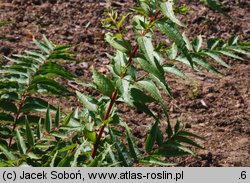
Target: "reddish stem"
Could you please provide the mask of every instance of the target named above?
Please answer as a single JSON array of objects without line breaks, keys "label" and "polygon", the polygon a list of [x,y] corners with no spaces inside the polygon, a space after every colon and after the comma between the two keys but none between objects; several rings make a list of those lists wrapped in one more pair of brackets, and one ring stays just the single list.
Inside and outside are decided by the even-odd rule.
[{"label": "reddish stem", "polygon": [[[97,151],[99,143],[103,133],[106,126],[106,125],[107,124],[103,123],[99,130],[99,132],[95,143],[94,146],[92,153],[92,158],[95,158]],[[115,89],[111,98],[111,100],[108,107],[105,115],[103,119],[103,122],[108,119],[111,112],[113,106],[115,102],[116,98],[118,94],[118,90],[116,89]],[[134,48],[129,57],[128,64],[129,65],[130,65],[139,48],[139,47],[138,43]],[[121,78],[125,78],[124,77],[126,73],[123,73],[121,76]]]},{"label": "reddish stem", "polygon": [[[111,98],[111,102],[110,102],[105,115],[103,119],[103,122],[108,119],[111,112],[113,106],[115,102],[116,98],[118,94],[118,90],[116,88]],[[107,124],[103,123],[99,131],[99,134],[98,135],[95,143],[94,146],[92,153],[92,154],[93,159],[96,155],[99,143],[102,136],[104,130],[106,126],[106,125]]]},{"label": "reddish stem", "polygon": [[[21,110],[27,97],[27,94],[23,94],[20,102],[18,107],[18,111],[17,112],[14,120],[14,124],[12,130],[12,132],[13,134],[17,126],[17,122],[20,116],[21,112]],[[13,136],[11,136],[9,142],[9,148],[11,146],[13,138]]]}]

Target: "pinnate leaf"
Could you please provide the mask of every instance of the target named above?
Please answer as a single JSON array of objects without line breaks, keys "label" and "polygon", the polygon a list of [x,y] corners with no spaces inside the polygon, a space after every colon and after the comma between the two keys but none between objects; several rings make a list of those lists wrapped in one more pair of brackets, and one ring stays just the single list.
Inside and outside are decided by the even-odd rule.
[{"label": "pinnate leaf", "polygon": [[160,2],[160,6],[161,12],[173,22],[178,25],[181,26],[185,26],[177,19],[173,10],[173,6],[174,4],[173,0],[169,0],[166,2]]},{"label": "pinnate leaf", "polygon": [[107,96],[111,97],[114,90],[114,85],[112,81],[104,76],[104,75],[100,73],[95,70],[93,72],[93,81],[99,91],[103,94]]}]

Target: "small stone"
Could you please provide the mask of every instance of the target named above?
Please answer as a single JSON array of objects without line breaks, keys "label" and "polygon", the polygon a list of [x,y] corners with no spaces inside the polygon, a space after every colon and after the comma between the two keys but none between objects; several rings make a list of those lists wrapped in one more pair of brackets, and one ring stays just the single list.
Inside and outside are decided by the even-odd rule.
[{"label": "small stone", "polygon": [[241,103],[240,105],[239,103],[235,105],[236,108],[240,108],[241,107]]},{"label": "small stone", "polygon": [[200,100],[200,101],[202,105],[203,106],[207,108],[208,108],[208,106],[205,102],[204,100]]},{"label": "small stone", "polygon": [[89,65],[87,62],[83,62],[79,64],[79,67],[82,68],[86,69],[90,66]]}]

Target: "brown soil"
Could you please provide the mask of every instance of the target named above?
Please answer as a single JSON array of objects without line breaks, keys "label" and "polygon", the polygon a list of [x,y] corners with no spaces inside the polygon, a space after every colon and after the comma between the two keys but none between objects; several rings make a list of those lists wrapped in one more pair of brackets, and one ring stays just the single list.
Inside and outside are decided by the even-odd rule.
[{"label": "brown soil", "polygon": [[[188,68],[184,68],[188,76],[195,80],[195,84],[193,84],[168,76],[167,79],[174,93],[174,100],[171,100],[165,95],[166,101],[170,109],[170,114],[173,121],[177,118],[183,122],[187,129],[207,138],[207,142],[202,142],[206,149],[198,151],[196,155],[178,159],[182,166],[250,166],[250,148],[249,140],[250,130],[249,126],[250,112],[250,97],[249,88],[250,68],[249,61],[226,60],[233,67],[230,69],[219,68],[224,75],[223,77],[207,73],[206,74],[194,72]],[[10,41],[0,42],[0,55],[10,55],[31,47],[32,36],[39,38],[43,33],[55,43],[68,43],[76,45],[75,51],[79,53],[76,57],[82,62],[65,65],[77,75],[84,80],[90,80],[91,73],[88,69],[93,65],[103,72],[108,72],[103,64],[107,65],[109,61],[105,55],[105,52],[110,51],[110,47],[102,40],[105,32],[100,23],[104,10],[110,5],[104,0],[23,0],[0,0],[0,21],[11,20],[16,20],[16,22],[8,26],[1,28],[0,36],[5,35]],[[200,4],[198,0],[181,0],[180,4],[187,3],[190,9],[186,16],[181,16],[182,21],[188,25],[186,32],[188,36],[204,35],[204,39],[215,36],[223,38],[227,38],[233,34],[238,34],[243,35],[244,39],[250,39],[250,2],[244,0],[241,5],[237,5],[235,1],[231,0],[223,1],[227,7],[227,11],[231,18],[230,19],[218,13],[213,12],[203,5]],[[124,119],[128,122],[141,148],[145,139],[145,132],[150,122],[150,119],[141,114],[136,113],[123,106],[120,112],[126,114]],[[118,0],[111,4],[121,11],[127,9],[133,5],[133,0]]]}]

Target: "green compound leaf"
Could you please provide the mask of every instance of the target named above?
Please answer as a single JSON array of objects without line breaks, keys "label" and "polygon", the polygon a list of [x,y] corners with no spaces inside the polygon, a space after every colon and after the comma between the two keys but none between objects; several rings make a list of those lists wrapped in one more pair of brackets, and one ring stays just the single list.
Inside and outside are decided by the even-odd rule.
[{"label": "green compound leaf", "polygon": [[139,46],[142,52],[146,58],[151,64],[151,65],[155,66],[154,59],[154,53],[153,55],[154,50],[154,46],[153,46],[151,37],[150,37],[146,35],[147,36],[140,37],[137,39],[138,43]]},{"label": "green compound leaf", "polygon": [[[118,50],[124,53],[128,53],[131,49],[132,47],[129,41],[125,41],[121,39],[116,39],[112,33],[107,33],[105,36],[105,40],[113,47]],[[129,51],[128,49],[129,47]]]},{"label": "green compound leaf", "polygon": [[52,62],[48,62],[42,66],[36,73],[35,75],[38,76],[52,77],[55,76],[60,77],[64,79],[72,80],[74,78],[73,74],[72,74],[66,70],[66,69],[59,65],[55,63]]},{"label": "green compound leaf", "polygon": [[60,122],[61,118],[60,120],[61,116],[61,111],[60,106],[58,106],[55,118],[55,126],[58,127],[59,127]]},{"label": "green compound leaf", "polygon": [[[44,112],[46,111],[49,104],[48,103],[48,102],[40,98],[36,97],[27,97],[21,111],[24,112]],[[55,107],[50,105],[50,109],[52,110],[56,110],[56,108]]]},{"label": "green compound leaf", "polygon": [[127,124],[126,123],[122,123],[123,127],[124,126],[126,130],[127,139],[129,147],[130,152],[132,156],[133,157],[135,162],[138,162],[140,160],[141,156],[141,154],[138,148],[138,147],[135,142],[134,137],[133,139],[132,134]]},{"label": "green compound leaf", "polygon": [[17,108],[15,104],[9,101],[5,100],[0,100],[0,109],[4,110],[5,111],[16,113],[17,112]]},{"label": "green compound leaf", "polygon": [[48,106],[45,119],[45,128],[48,133],[50,133],[52,126],[52,121],[50,111],[50,107],[48,104]]},{"label": "green compound leaf", "polygon": [[84,106],[85,107],[89,110],[95,112],[97,112],[98,107],[96,103],[97,103],[97,101],[77,91],[76,93],[78,98],[82,103]]},{"label": "green compound leaf", "polygon": [[17,158],[10,150],[10,149],[5,146],[1,144],[0,145],[0,151],[4,153],[3,154],[7,157],[8,160],[16,160]]},{"label": "green compound leaf", "polygon": [[52,79],[40,76],[36,76],[32,81],[28,89],[28,90],[32,92],[49,93],[56,95],[63,96],[71,95],[72,94],[66,87]]},{"label": "green compound leaf", "polygon": [[[164,112],[167,118],[168,116],[168,111],[164,103],[161,95],[159,90],[155,84],[155,83],[149,80],[141,80],[143,81],[138,81],[137,83],[139,87],[140,88],[148,92],[150,96],[156,100],[156,101],[160,103],[161,107],[162,107]],[[158,82],[160,85],[161,83]],[[157,80],[155,81],[157,82]]]},{"label": "green compound leaf", "polygon": [[170,163],[165,161],[162,161],[158,159],[153,156],[149,156],[140,161],[140,163],[152,165],[163,166],[175,166],[178,164],[174,163]]},{"label": "green compound leaf", "polygon": [[41,139],[43,135],[42,130],[42,123],[41,125],[42,121],[40,117],[37,127],[37,132],[36,132],[38,140],[39,139]]},{"label": "green compound leaf", "polygon": [[172,95],[172,93],[170,89],[165,80],[164,71],[163,67],[158,64],[160,63],[156,62],[155,61],[155,66],[154,66],[146,60],[145,60],[141,58],[137,58],[136,61],[141,67],[141,68],[149,74],[149,77],[163,88],[165,92],[167,92],[171,97]]},{"label": "green compound leaf", "polygon": [[111,97],[114,90],[114,85],[112,81],[104,76],[104,75],[100,73],[95,70],[93,72],[93,81],[99,91],[103,94],[107,96]]},{"label": "green compound leaf", "polygon": [[21,154],[25,154],[27,149],[27,147],[25,143],[25,141],[20,132],[18,128],[16,131],[16,136],[17,144],[19,151]]},{"label": "green compound leaf", "polygon": [[205,148],[201,146],[192,140],[186,137],[182,136],[178,136],[177,138],[176,136],[176,140],[175,138],[176,142],[183,143],[185,143],[193,146],[201,149],[203,149]]},{"label": "green compound leaf", "polygon": [[203,52],[204,54],[210,57],[216,61],[216,62],[225,67],[230,68],[230,66],[223,61],[217,54],[212,51],[207,51]]},{"label": "green compound leaf", "polygon": [[160,2],[160,6],[161,12],[173,22],[178,25],[181,26],[186,26],[183,24],[177,19],[173,10],[174,3],[173,0],[169,0],[166,2]]},{"label": "green compound leaf", "polygon": [[164,69],[165,72],[168,72],[184,80],[190,80],[187,76],[176,67],[172,65],[164,65],[163,69]]},{"label": "green compound leaf", "polygon": [[30,129],[30,125],[27,117],[25,117],[26,129],[26,135],[28,142],[28,143],[30,147],[34,145],[35,141],[34,136],[34,134],[31,128]]},{"label": "green compound leaf", "polygon": [[175,43],[180,50],[183,54],[188,60],[191,66],[193,67],[193,63],[192,58],[190,55],[188,50],[186,46],[186,43],[183,38],[181,34],[177,28],[173,25],[174,24],[168,21],[164,21],[160,20],[161,21],[157,21],[156,26],[159,30],[160,31],[167,36],[168,36],[168,38],[175,42]]},{"label": "green compound leaf", "polygon": [[195,52],[199,52],[201,49],[203,40],[201,35],[198,36],[194,39],[192,43],[193,49]]},{"label": "green compound leaf", "polygon": [[109,129],[109,130],[111,138],[113,142],[118,153],[119,157],[122,162],[123,166],[130,167],[132,166],[133,162],[132,158],[128,152],[124,144],[119,140],[118,140],[113,131],[110,126]]},{"label": "green compound leaf", "polygon": [[224,7],[222,5],[219,0],[200,0],[200,1],[205,3],[207,6],[213,10],[217,11],[227,16],[229,15],[224,11]]},{"label": "green compound leaf", "polygon": [[148,135],[146,139],[145,148],[145,149],[147,153],[151,153],[152,150],[154,145],[157,138],[158,133],[159,129],[158,125],[159,121],[158,118],[155,123],[152,127],[149,134]]}]

